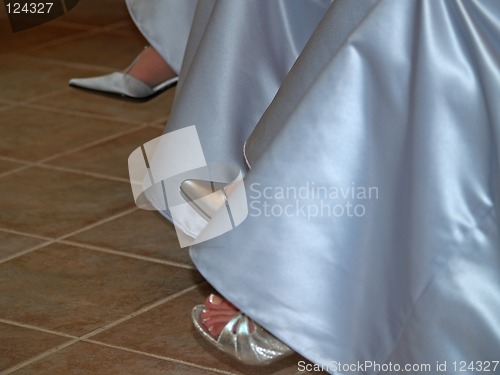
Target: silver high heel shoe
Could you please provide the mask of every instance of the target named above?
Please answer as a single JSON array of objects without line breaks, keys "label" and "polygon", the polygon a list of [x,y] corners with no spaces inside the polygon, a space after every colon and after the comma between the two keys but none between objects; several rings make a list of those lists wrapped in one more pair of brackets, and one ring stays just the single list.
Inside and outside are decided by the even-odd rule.
[{"label": "silver high heel shoe", "polygon": [[[217,339],[214,339],[202,323],[200,315],[205,308],[205,305],[197,305],[192,312],[192,318],[194,325],[199,333],[208,341],[220,350],[230,355],[246,365],[264,365],[281,359],[293,353],[291,349],[254,322],[241,312],[236,314],[227,324],[222,331]],[[251,332],[250,323],[253,327],[253,332]]]}]

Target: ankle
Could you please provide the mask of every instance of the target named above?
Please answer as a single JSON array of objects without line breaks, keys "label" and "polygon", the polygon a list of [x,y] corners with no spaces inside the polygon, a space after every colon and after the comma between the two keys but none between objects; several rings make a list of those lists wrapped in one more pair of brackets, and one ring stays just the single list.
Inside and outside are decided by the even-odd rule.
[{"label": "ankle", "polygon": [[127,73],[133,77],[136,78],[150,86],[153,87],[167,80],[176,76],[176,74],[173,70],[157,51],[152,46],[145,48],[137,58],[129,69]]}]

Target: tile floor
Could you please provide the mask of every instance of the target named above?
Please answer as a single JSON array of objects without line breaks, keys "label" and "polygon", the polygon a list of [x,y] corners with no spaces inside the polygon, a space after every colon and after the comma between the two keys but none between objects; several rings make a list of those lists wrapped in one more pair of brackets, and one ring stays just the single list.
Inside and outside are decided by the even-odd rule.
[{"label": "tile floor", "polygon": [[146,141],[160,135],[168,116],[175,92],[171,91],[147,103],[135,104],[79,92],[66,86],[70,77],[97,75],[125,67],[146,43],[130,21],[123,0],[82,0],[70,13],[47,24],[15,34],[11,33],[5,13],[0,13],[0,374],[141,374],[296,374],[299,357],[295,356],[269,367],[258,368],[239,365],[210,347],[193,330],[189,316],[191,308],[202,301],[211,290],[193,267],[185,250],[179,248],[173,227],[156,213],[137,209],[133,203],[128,181],[127,160],[129,153]]}]

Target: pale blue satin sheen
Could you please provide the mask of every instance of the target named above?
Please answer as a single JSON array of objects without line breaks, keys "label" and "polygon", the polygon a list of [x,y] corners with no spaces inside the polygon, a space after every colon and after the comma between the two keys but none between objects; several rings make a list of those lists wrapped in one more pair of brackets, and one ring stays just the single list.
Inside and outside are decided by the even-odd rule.
[{"label": "pale blue satin sheen", "polygon": [[175,72],[179,73],[181,68],[196,6],[198,0],[126,0],[127,7],[132,18],[137,27],[142,33],[148,41],[160,54]]},{"label": "pale blue satin sheen", "polygon": [[[255,186],[303,187],[306,183],[331,187],[368,186],[378,187],[378,199],[358,201],[367,209],[364,217],[252,217],[252,208],[246,221],[230,233],[191,248],[194,263],[211,284],[246,313],[302,355],[325,366],[335,361],[350,364],[363,361],[421,364],[449,361],[446,373],[454,374],[451,361],[500,360],[500,169],[500,2],[484,0],[359,1],[335,0],[247,143],[246,155],[252,167],[245,180],[250,206],[255,199]],[[247,58],[239,24],[220,25],[214,13],[203,28],[210,37],[190,58],[187,74],[174,111],[173,128],[193,123],[216,126],[202,131],[202,144],[210,149],[218,142],[224,143],[219,153],[209,152],[211,158],[239,163],[237,151],[250,130],[233,131],[237,125],[258,120],[266,102],[246,104],[255,95],[271,95],[279,81],[266,64],[239,69]],[[216,47],[215,39],[226,47],[228,63],[217,81],[203,69],[205,55],[208,63],[217,58],[209,50]],[[217,106],[201,105],[200,92],[215,93]],[[282,204],[278,196],[267,203]],[[258,48],[270,48],[264,41]],[[241,108],[249,110],[240,116]]]},{"label": "pale blue satin sheen", "polygon": [[[294,63],[333,0],[204,0],[197,2],[182,65],[179,83],[176,90],[176,97],[165,132],[171,132],[195,124],[208,164],[223,163],[239,168],[244,174],[247,168],[243,155],[244,143],[271,102],[286,75]],[[137,9],[133,18],[143,20],[141,30],[151,29],[155,32],[144,32],[146,36],[160,35],[158,45],[171,46],[174,51],[182,49],[167,23],[161,34],[161,18],[167,20],[175,16],[178,6],[181,14],[187,14],[184,6],[177,3],[185,0],[168,0],[165,5],[153,7],[155,16],[151,16],[151,7],[140,1],[127,0],[134,4]],[[145,192],[153,206],[162,208],[164,200],[163,190],[152,190]],[[162,214],[171,221],[169,210],[161,210]],[[183,16],[184,22],[189,23],[187,18]]]},{"label": "pale blue satin sheen", "polygon": [[276,93],[283,80],[326,11],[332,0],[252,0],[204,0],[198,2],[181,73],[179,88],[166,131],[171,131],[192,125],[196,125],[208,163],[218,162],[233,163],[244,171],[246,167],[242,153],[243,145]]}]

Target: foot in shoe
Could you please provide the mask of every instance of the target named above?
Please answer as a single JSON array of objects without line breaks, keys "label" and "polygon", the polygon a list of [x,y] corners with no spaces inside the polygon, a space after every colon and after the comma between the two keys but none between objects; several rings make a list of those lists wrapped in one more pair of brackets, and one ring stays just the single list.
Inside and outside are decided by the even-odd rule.
[{"label": "foot in shoe", "polygon": [[125,72],[116,72],[102,76],[85,78],[74,78],[70,80],[69,85],[77,88],[86,90],[101,94],[109,95],[121,98],[142,101],[150,100],[162,92],[176,85],[178,78],[170,67],[152,47],[147,47],[134,61]]},{"label": "foot in shoe", "polygon": [[133,63],[128,69],[126,73],[135,78],[143,82],[149,86],[154,87],[167,80],[175,77],[177,75],[163,58],[152,46],[148,46],[141,52]]},{"label": "foot in shoe", "polygon": [[205,340],[227,354],[241,362],[250,365],[264,365],[279,360],[284,357],[293,353],[291,349],[253,321],[227,301],[215,295],[212,295],[207,298],[204,305],[199,305],[194,307],[191,315],[195,328]]},{"label": "foot in shoe", "polygon": [[[227,324],[239,311],[236,307],[226,300],[216,295],[212,294],[207,297],[204,304],[205,308],[203,312],[201,313],[202,323],[210,333],[214,339],[217,339],[221,332]],[[253,326],[251,323],[250,329],[253,331]]]}]

